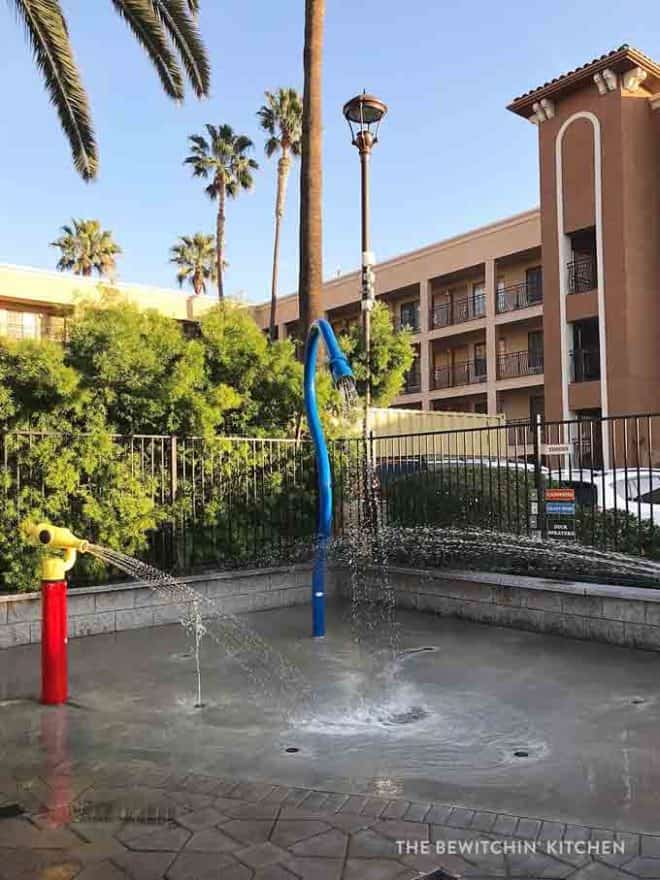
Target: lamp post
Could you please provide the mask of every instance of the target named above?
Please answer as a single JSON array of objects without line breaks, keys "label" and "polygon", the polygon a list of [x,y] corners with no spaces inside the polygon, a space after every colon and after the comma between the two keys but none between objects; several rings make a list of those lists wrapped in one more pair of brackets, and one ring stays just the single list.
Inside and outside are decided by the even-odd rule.
[{"label": "lamp post", "polygon": [[363,336],[367,361],[367,385],[365,397],[365,436],[368,428],[368,413],[371,400],[371,346],[370,317],[375,301],[374,266],[375,262],[374,255],[370,248],[369,211],[369,161],[372,149],[378,140],[377,135],[380,123],[387,111],[387,106],[375,96],[363,92],[350,100],[343,106],[343,114],[349,125],[353,144],[359,151],[361,170],[361,249],[362,253],[361,276],[361,307]]}]

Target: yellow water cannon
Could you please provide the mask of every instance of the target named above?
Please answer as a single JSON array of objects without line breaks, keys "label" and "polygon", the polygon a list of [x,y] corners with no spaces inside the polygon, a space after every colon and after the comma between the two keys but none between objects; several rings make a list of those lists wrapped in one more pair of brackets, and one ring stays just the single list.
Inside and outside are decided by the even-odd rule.
[{"label": "yellow water cannon", "polygon": [[64,550],[63,556],[47,555],[42,560],[42,581],[57,581],[64,580],[66,572],[70,570],[75,563],[78,552],[85,553],[89,545],[88,541],[78,538],[67,528],[57,527],[45,522],[37,524],[28,523],[25,527],[26,534],[33,542],[53,550]]}]

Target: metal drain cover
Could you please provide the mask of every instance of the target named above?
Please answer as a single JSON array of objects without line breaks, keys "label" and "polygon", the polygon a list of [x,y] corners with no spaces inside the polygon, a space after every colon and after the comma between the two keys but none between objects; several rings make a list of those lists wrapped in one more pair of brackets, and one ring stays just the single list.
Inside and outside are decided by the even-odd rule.
[{"label": "metal drain cover", "polygon": [[9,803],[0,806],[0,820],[5,819],[15,818],[24,814],[24,809],[17,803]]},{"label": "metal drain cover", "polygon": [[458,875],[451,874],[444,870],[445,869],[440,868],[435,870],[431,873],[423,876],[420,880],[459,880]]},{"label": "metal drain cover", "polygon": [[414,706],[403,712],[392,714],[383,719],[386,723],[398,725],[404,725],[413,723],[425,719],[429,713],[423,708],[418,706]]}]

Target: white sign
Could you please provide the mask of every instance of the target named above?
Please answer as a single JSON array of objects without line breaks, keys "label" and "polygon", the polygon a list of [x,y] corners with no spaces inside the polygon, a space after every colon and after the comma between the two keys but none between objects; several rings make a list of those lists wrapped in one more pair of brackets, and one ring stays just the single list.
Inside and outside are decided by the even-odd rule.
[{"label": "white sign", "polygon": [[545,455],[571,455],[571,448],[570,444],[561,444],[542,444],[541,449],[541,453]]}]

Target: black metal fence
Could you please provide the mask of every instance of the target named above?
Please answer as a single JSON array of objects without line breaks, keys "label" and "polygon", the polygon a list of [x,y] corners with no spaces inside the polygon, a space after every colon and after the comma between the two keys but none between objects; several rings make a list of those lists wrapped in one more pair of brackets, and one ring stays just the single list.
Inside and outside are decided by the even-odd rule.
[{"label": "black metal fence", "polygon": [[[426,433],[332,441],[330,445],[335,491],[335,531],[340,534],[350,525],[359,525],[364,512],[360,501],[369,462],[379,483],[380,515],[384,524],[416,526],[469,525],[550,540],[557,538],[651,558],[660,558],[660,414],[515,424]],[[158,511],[157,526],[151,529],[144,557],[167,569],[185,571],[212,564],[246,564],[280,558],[302,544],[311,545],[316,525],[316,472],[313,448],[308,441],[256,438],[190,438],[145,435],[113,438],[108,456],[114,455]],[[98,541],[99,513],[93,509],[103,505],[108,490],[101,472],[85,476],[86,486],[73,485],[67,473],[66,451],[80,439],[36,432],[0,434],[0,563],[4,562],[12,532],[24,518],[44,511]],[[121,517],[121,498],[112,508]]]},{"label": "black metal fence", "polygon": [[397,525],[473,525],[532,537],[569,540],[605,549],[660,559],[660,414],[637,415],[534,423],[526,422],[490,427],[371,439],[369,453],[380,482],[384,521]]},{"label": "black metal fence", "polygon": [[[108,492],[130,492],[147,499],[157,525],[148,532],[148,545],[139,555],[168,570],[188,571],[211,564],[238,564],[277,558],[295,544],[313,538],[315,531],[315,465],[312,447],[305,441],[259,438],[213,438],[142,435],[112,437],[109,454],[122,468],[122,479],[96,468],[79,477],[77,469],[68,474],[67,450],[84,448],[80,434],[71,436],[38,432],[0,433],[0,517],[8,542],[24,518],[45,514],[57,517],[96,542],[106,532],[98,514]],[[121,499],[115,499],[110,514],[122,518]],[[118,481],[110,486],[103,484],[105,479]]]}]

